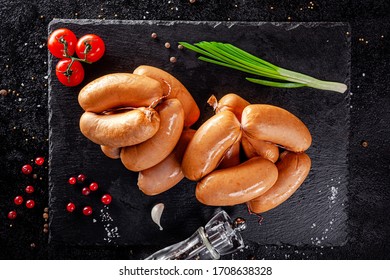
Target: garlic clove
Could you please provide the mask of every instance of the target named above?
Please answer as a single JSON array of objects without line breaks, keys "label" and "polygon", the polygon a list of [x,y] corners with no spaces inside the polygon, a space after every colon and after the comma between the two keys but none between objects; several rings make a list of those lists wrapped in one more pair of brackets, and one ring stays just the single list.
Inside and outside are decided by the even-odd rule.
[{"label": "garlic clove", "polygon": [[164,205],[163,203],[158,203],[153,207],[151,211],[151,215],[153,222],[154,222],[158,225],[160,230],[164,230],[163,229],[160,222],[161,221],[161,217],[165,206]]}]

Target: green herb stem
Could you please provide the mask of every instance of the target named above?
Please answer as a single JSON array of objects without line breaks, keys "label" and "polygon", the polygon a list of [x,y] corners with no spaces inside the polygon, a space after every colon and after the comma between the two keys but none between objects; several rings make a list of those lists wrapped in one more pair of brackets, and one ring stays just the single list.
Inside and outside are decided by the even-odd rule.
[{"label": "green herb stem", "polygon": [[230,68],[251,74],[271,79],[273,80],[266,80],[254,78],[246,78],[248,81],[266,86],[285,88],[289,88],[308,87],[344,93],[347,89],[347,85],[340,83],[320,80],[304,74],[282,68],[277,66],[251,54],[233,45],[217,42],[208,42],[202,41],[192,45],[185,42],[180,42],[184,47],[200,54],[199,59],[203,61]]}]

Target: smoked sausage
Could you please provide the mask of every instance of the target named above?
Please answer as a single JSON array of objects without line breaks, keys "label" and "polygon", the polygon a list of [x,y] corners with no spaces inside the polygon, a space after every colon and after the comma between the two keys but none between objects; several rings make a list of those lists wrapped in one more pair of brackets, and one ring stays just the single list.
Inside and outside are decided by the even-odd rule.
[{"label": "smoked sausage", "polygon": [[242,116],[242,127],[245,135],[250,139],[255,139],[267,141],[281,146],[288,150],[295,152],[302,152],[306,150],[310,147],[312,140],[311,134],[305,124],[293,114],[279,107],[261,104],[254,104],[252,105],[248,105],[244,110]]},{"label": "smoked sausage", "polygon": [[197,121],[200,115],[200,111],[195,101],[192,96],[182,83],[173,76],[167,72],[158,68],[150,66],[145,65],[141,65],[134,70],[133,73],[139,75],[143,75],[154,79],[159,82],[164,91],[164,95],[167,95],[169,91],[171,93],[165,98],[169,99],[174,98],[178,99],[181,103],[183,107],[185,117],[184,126],[189,127]]},{"label": "smoked sausage", "polygon": [[219,170],[215,170],[201,180],[196,187],[196,197],[201,203],[212,206],[231,206],[246,202],[262,194],[272,187],[276,181],[278,176],[278,171],[275,165],[268,160],[258,157],[254,157],[237,166]]},{"label": "smoked sausage", "polygon": [[218,165],[226,153],[236,142],[240,141],[241,133],[240,123],[232,112],[228,111],[224,111],[213,116],[201,125],[190,142],[183,157],[182,166],[183,172],[186,178],[195,181],[197,181],[214,170]]},{"label": "smoked sausage", "polygon": [[234,113],[239,121],[241,121],[242,113],[245,107],[249,105],[250,103],[241,97],[236,94],[232,93],[230,93],[225,95],[218,101],[214,95],[213,95],[207,100],[208,104],[213,107],[216,113],[222,112],[228,110]]},{"label": "smoked sausage", "polygon": [[148,77],[127,73],[116,73],[103,76],[92,81],[82,88],[78,96],[78,101],[80,105],[85,111],[99,113],[111,109],[123,107],[148,107],[155,101],[160,99],[163,94],[163,89],[158,81]]},{"label": "smoked sausage", "polygon": [[238,165],[240,164],[240,142],[238,141],[232,145],[230,149],[228,149],[228,150],[223,157],[219,165],[218,164],[218,169],[222,169]]},{"label": "smoked sausage", "polygon": [[120,158],[120,154],[121,148],[119,147],[113,148],[113,147],[101,145],[102,146],[100,146],[103,153],[108,157],[112,159],[118,159]]},{"label": "smoked sausage", "polygon": [[274,144],[261,140],[247,138],[244,134],[241,141],[242,147],[247,158],[251,158],[255,156],[260,156],[264,158],[269,160],[274,163],[278,160],[279,156],[279,148]]},{"label": "smoked sausage", "polygon": [[139,171],[147,169],[157,164],[163,160],[172,152],[178,141],[183,130],[184,116],[184,112],[180,101],[176,99],[168,99],[161,103],[156,108],[161,120],[159,129],[155,135],[146,141],[137,145],[122,148],[121,153],[121,160],[126,168],[132,171]]},{"label": "smoked sausage", "polygon": [[128,111],[124,111],[112,112],[108,114],[98,114],[91,112],[84,112],[80,119],[80,129],[83,135],[96,144],[108,146],[115,148],[134,145],[145,141],[157,133],[160,125],[160,117],[154,109],[141,107],[136,109]]},{"label": "smoked sausage", "polygon": [[276,163],[279,175],[275,184],[265,193],[247,203],[250,210],[255,213],[263,213],[276,207],[288,199],[301,185],[309,173],[311,166],[311,161],[309,156],[304,153],[295,153],[286,151],[281,154],[281,159]]},{"label": "smoked sausage", "polygon": [[189,129],[184,129],[182,134],[176,146],[172,152],[163,161],[152,167],[148,169],[139,172],[138,181],[138,186],[141,191],[147,195],[156,195],[161,193],[171,188],[181,181],[184,177],[182,172],[181,165],[182,158],[188,144],[192,138],[195,133],[195,130]]}]

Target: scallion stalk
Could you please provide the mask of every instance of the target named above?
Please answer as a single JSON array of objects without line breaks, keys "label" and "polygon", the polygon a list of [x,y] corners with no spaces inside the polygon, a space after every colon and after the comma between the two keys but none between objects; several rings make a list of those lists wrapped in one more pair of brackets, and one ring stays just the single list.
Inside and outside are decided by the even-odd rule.
[{"label": "scallion stalk", "polygon": [[246,77],[248,81],[266,86],[285,88],[289,88],[308,87],[344,93],[347,89],[346,85],[342,83],[326,81],[320,80],[307,75],[282,68],[249,53],[233,45],[219,42],[209,42],[203,41],[198,43],[192,44],[185,42],[180,42],[181,45],[188,49],[200,54],[199,59],[203,61],[226,67],[232,68],[243,72],[271,79],[271,80]]}]

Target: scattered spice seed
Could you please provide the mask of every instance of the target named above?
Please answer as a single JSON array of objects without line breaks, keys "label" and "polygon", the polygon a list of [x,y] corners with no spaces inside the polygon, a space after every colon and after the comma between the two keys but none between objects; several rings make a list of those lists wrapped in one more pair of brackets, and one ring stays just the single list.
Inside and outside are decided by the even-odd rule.
[{"label": "scattered spice seed", "polygon": [[93,211],[91,207],[89,206],[87,206],[83,208],[83,213],[86,217],[87,216],[91,215]]},{"label": "scattered spice seed", "polygon": [[27,164],[21,167],[23,168],[21,169],[23,174],[28,175],[32,172],[33,169],[31,165]]},{"label": "scattered spice seed", "polygon": [[180,50],[183,50],[184,48],[180,43],[177,48]]},{"label": "scattered spice seed", "polygon": [[34,187],[30,185],[28,186],[26,186],[25,191],[26,193],[30,194],[34,192]]},{"label": "scattered spice seed", "polygon": [[157,37],[157,33],[152,32],[154,33],[151,34],[151,38],[156,39]]},{"label": "scattered spice seed", "polygon": [[172,63],[176,63],[177,61],[176,57],[170,57],[170,62]]},{"label": "scattered spice seed", "polygon": [[14,199],[14,203],[17,205],[21,205],[22,204],[24,200],[22,196],[16,196]]},{"label": "scattered spice seed", "polygon": [[36,248],[36,244],[35,243],[31,243],[30,246],[31,250],[32,249]]},{"label": "scattered spice seed", "polygon": [[361,144],[364,148],[367,148],[368,146],[368,142],[366,141],[362,141]]},{"label": "scattered spice seed", "polygon": [[48,229],[49,228],[49,224],[47,223],[45,223],[43,227]]},{"label": "scattered spice seed", "polygon": [[195,0],[189,0],[190,3],[193,4],[197,1]]},{"label": "scattered spice seed", "polygon": [[32,175],[33,179],[37,179],[38,175],[37,177],[37,174],[34,174]]},{"label": "scattered spice seed", "polygon": [[49,230],[46,228],[44,228],[43,231],[46,235],[47,234]]},{"label": "scattered spice seed", "polygon": [[27,200],[26,203],[26,207],[30,209],[34,208],[35,204],[35,201],[33,200]]},{"label": "scattered spice seed", "polygon": [[49,208],[47,207],[44,208],[44,213],[48,213],[49,212]]},{"label": "scattered spice seed", "polygon": [[7,90],[3,89],[1,90],[0,91],[0,95],[3,96],[7,96],[8,92]]},{"label": "scattered spice seed", "polygon": [[47,220],[49,217],[48,213],[44,213],[43,215],[43,219]]},{"label": "scattered spice seed", "polygon": [[167,42],[164,44],[165,48],[169,49],[171,46],[169,42]]},{"label": "scattered spice seed", "polygon": [[12,220],[16,218],[17,216],[17,215],[16,211],[12,210],[14,211],[10,211],[7,216],[8,218],[8,219]]}]

